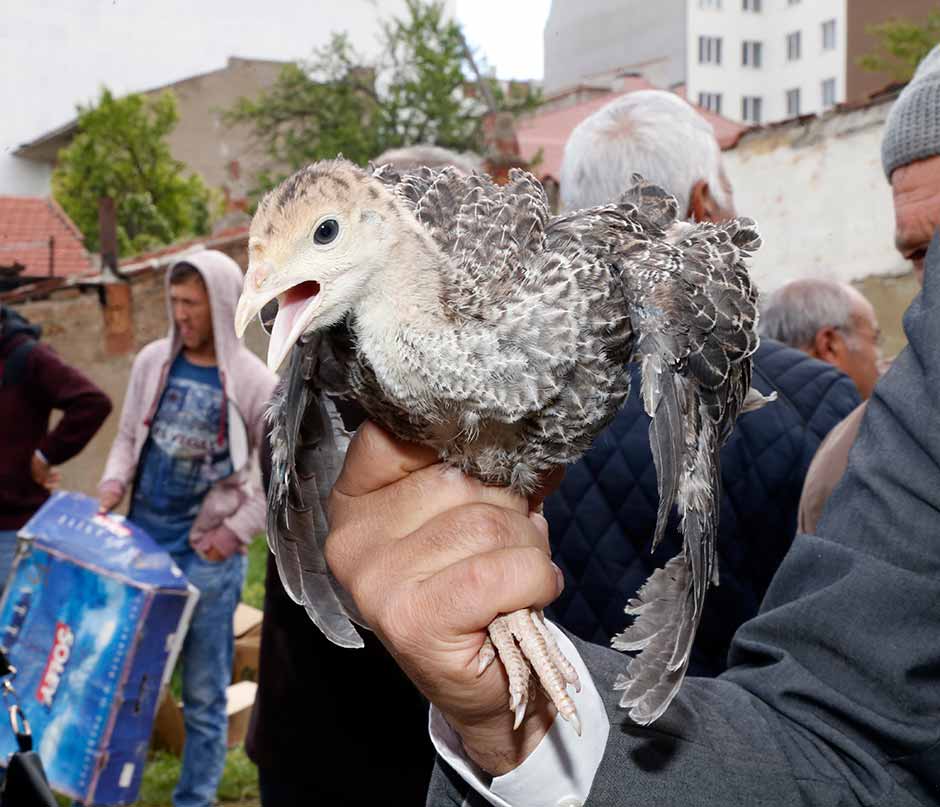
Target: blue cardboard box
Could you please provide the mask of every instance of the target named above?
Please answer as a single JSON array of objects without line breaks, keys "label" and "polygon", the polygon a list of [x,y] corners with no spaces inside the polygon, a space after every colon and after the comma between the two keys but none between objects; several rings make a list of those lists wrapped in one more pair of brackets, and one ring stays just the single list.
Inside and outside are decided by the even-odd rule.
[{"label": "blue cardboard box", "polygon": [[[57,492],[20,531],[17,556],[0,603],[0,643],[17,671],[13,684],[32,729],[34,744],[53,788],[81,802],[98,805],[131,805],[137,797],[152,727],[161,692],[171,676],[198,594],[169,556],[141,530],[119,516],[98,516],[96,500],[80,494]],[[4,764],[16,747],[12,732],[0,725],[0,764]]]}]

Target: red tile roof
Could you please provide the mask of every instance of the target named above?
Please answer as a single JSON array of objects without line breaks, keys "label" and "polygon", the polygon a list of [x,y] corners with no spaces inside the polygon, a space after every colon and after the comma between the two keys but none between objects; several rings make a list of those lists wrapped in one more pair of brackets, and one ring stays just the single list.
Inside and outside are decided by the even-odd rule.
[{"label": "red tile roof", "polygon": [[54,238],[52,265],[54,276],[61,277],[92,274],[96,271],[93,261],[84,247],[82,235],[67,215],[51,198],[0,196],[0,266],[10,266],[17,262],[27,267],[20,276],[27,277],[45,277],[50,275],[50,237]]},{"label": "red tile roof", "polygon": [[[559,180],[564,147],[573,129],[586,118],[616,98],[634,91],[657,88],[641,77],[626,77],[625,82],[625,91],[606,93],[580,103],[539,113],[520,121],[517,126],[517,136],[522,157],[530,161],[542,150],[542,160],[535,168],[535,173],[541,178],[550,177]],[[733,147],[747,127],[693,105],[697,111],[711,123],[722,150]]]}]

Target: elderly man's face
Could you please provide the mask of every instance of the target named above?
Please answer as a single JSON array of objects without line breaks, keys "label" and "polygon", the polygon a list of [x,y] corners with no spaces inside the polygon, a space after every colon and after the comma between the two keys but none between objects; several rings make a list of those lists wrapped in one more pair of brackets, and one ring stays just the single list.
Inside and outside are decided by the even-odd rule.
[{"label": "elderly man's face", "polygon": [[811,343],[803,349],[811,355],[838,368],[854,382],[862,399],[869,398],[879,378],[880,348],[881,334],[874,308],[864,297],[857,293],[852,296],[857,298],[852,306],[848,322],[843,326],[827,326],[819,329]]},{"label": "elderly man's face", "polygon": [[881,334],[874,308],[866,301],[860,300],[856,305],[851,316],[851,331],[845,334],[844,344],[839,348],[837,360],[832,362],[851,378],[863,399],[869,398],[879,378],[879,371]]},{"label": "elderly man's face", "polygon": [[904,258],[912,261],[918,282],[923,283],[924,257],[936,228],[940,227],[940,155],[896,168],[891,177],[896,221],[896,246]]}]

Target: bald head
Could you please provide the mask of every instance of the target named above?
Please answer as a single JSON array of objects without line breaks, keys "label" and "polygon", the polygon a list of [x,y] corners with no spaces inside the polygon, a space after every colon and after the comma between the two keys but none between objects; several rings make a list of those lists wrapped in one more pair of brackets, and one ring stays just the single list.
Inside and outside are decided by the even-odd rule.
[{"label": "bald head", "polygon": [[762,336],[778,340],[837,367],[852,379],[863,398],[868,398],[878,379],[878,371],[880,332],[874,308],[860,292],[848,284],[826,279],[802,279],[787,284],[770,295],[761,312],[760,332]]},{"label": "bald head", "polygon": [[401,148],[387,150],[373,160],[376,166],[390,164],[398,171],[407,171],[422,167],[435,168],[441,168],[452,166],[464,174],[470,174],[475,171],[483,171],[483,161],[478,155],[471,153],[460,153],[439,146],[426,144],[420,144]]}]

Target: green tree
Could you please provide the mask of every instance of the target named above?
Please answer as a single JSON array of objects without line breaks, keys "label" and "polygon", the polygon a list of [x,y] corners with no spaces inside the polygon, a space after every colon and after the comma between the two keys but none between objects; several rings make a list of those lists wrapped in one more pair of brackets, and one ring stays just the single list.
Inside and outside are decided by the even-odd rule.
[{"label": "green tree", "polygon": [[166,139],[176,126],[178,118],[175,96],[168,91],[153,99],[135,94],[116,99],[109,90],[103,88],[96,104],[78,108],[78,133],[70,144],[59,152],[57,165],[52,178],[53,195],[84,235],[87,247],[93,251],[99,248],[98,217],[99,198],[110,195],[115,201],[119,246],[121,254],[134,254],[191,235],[208,233],[214,197],[198,175],[186,173],[185,165],[172,157]]},{"label": "green tree", "polygon": [[[446,19],[441,3],[407,0],[405,18],[393,18],[382,23],[380,56],[370,63],[355,52],[345,34],[335,34],[329,44],[315,51],[310,61],[286,66],[273,86],[254,98],[243,98],[223,115],[228,124],[247,124],[255,141],[265,149],[272,169],[256,177],[256,193],[272,186],[287,172],[315,160],[342,155],[360,165],[387,149],[426,142],[460,151],[482,148],[482,118],[489,108],[479,87],[468,81],[469,56],[459,24]],[[498,108],[520,113],[534,108],[541,100],[533,90],[503,94],[495,81],[487,77],[487,87]]]},{"label": "green tree", "polygon": [[865,70],[888,74],[894,81],[905,82],[911,79],[918,64],[936,44],[940,43],[940,10],[934,10],[928,13],[927,20],[922,25],[905,19],[893,19],[867,28],[868,33],[880,40],[876,50],[862,57],[858,62]]},{"label": "green tree", "polygon": [[[374,71],[362,63],[344,34],[336,34],[327,45],[317,50],[308,62],[286,64],[271,88],[254,98],[242,98],[222,115],[229,124],[247,123],[254,141],[263,145],[272,165],[294,169],[309,162],[335,156],[340,152],[353,161],[363,163],[380,150],[377,120],[379,100],[374,91]],[[266,172],[256,177],[256,183],[262,190],[271,186],[281,177]]]},{"label": "green tree", "polygon": [[441,4],[407,0],[408,19],[395,18],[381,25],[384,43],[381,65],[387,88],[381,100],[378,128],[383,149],[422,143],[429,143],[458,150],[474,150],[479,144],[481,115],[485,111],[481,100],[470,96],[464,91],[467,81],[464,71],[466,54],[463,35],[458,24],[446,21]]}]

